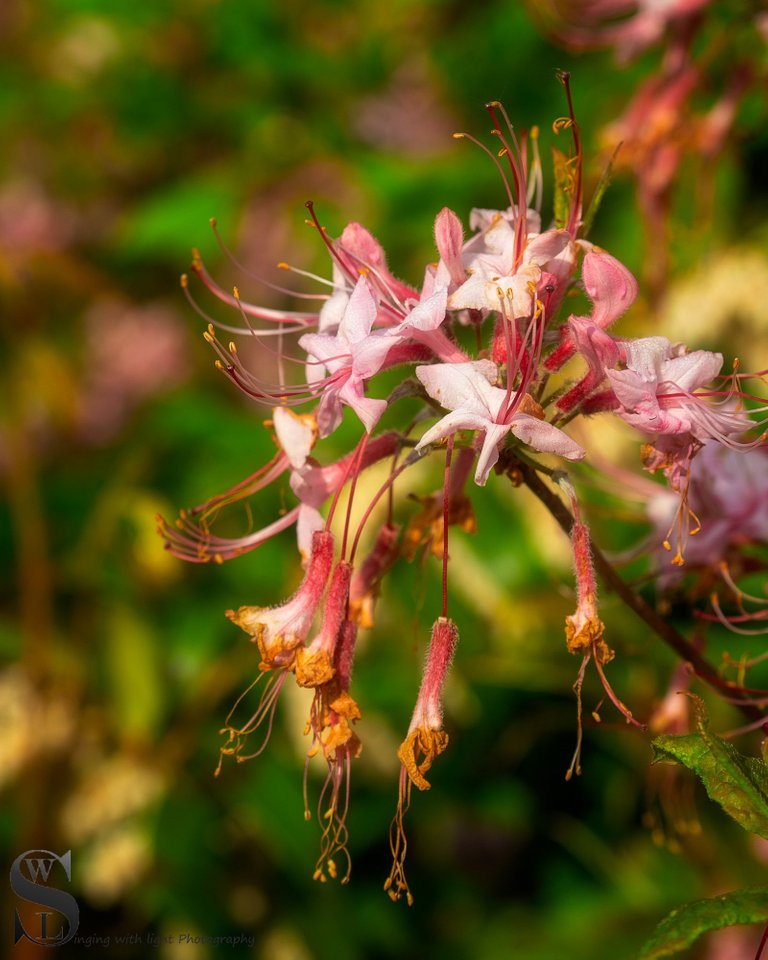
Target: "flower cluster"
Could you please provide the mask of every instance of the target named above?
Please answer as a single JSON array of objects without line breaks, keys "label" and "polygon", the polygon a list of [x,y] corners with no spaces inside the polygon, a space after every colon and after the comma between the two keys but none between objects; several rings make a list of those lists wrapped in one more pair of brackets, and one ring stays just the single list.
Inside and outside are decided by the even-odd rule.
[{"label": "flower cluster", "polygon": [[[277,606],[244,605],[226,615],[251,637],[259,652],[258,674],[227,720],[222,755],[245,761],[265,748],[281,689],[290,678],[314,693],[307,725],[309,756],[321,754],[329,769],[318,809],[323,833],[316,878],[349,877],[346,818],[351,767],[363,747],[354,729],[362,713],[351,692],[352,666],[358,632],[372,626],[382,582],[392,565],[424,548],[441,559],[443,587],[412,720],[398,752],[401,765],[399,801],[390,833],[394,864],[385,886],[392,898],[411,897],[404,871],[404,819],[413,788],[428,790],[427,773],[448,744],[440,699],[460,633],[449,615],[449,528],[475,529],[468,489],[485,486],[493,473],[518,482],[531,471],[554,479],[571,534],[578,603],[566,620],[567,650],[581,657],[577,694],[591,660],[610,699],[627,721],[637,723],[608,683],[604,669],[613,657],[598,611],[591,535],[563,466],[583,459],[588,452],[569,431],[578,417],[600,414],[618,417],[640,434],[645,467],[665,474],[675,505],[666,538],[675,564],[682,565],[688,539],[699,525],[691,507],[693,465],[701,452],[715,480],[717,457],[741,456],[763,441],[745,406],[739,377],[719,379],[724,357],[654,336],[636,339],[613,335],[612,327],[637,299],[637,284],[626,266],[582,236],[582,150],[567,79],[563,75],[570,113],[553,125],[572,139],[568,155],[560,152],[555,223],[544,228],[541,215],[542,174],[536,130],[516,131],[500,103],[488,104],[499,154],[468,135],[497,165],[508,202],[501,210],[473,209],[466,237],[459,217],[446,207],[438,214],[433,228],[438,260],[427,265],[420,287],[407,285],[391,274],[383,249],[363,226],[351,222],[335,240],[328,236],[309,203],[310,222],[327,248],[333,276],[316,312],[265,309],[219,287],[196,254],[192,272],[216,298],[238,311],[239,327],[211,321],[205,336],[216,353],[218,369],[245,395],[269,407],[276,454],[270,462],[231,490],[159,526],[169,551],[190,562],[222,562],[250,551],[293,526],[305,575],[294,595]],[[295,501],[278,519],[239,538],[218,536],[211,528],[222,509],[247,498],[285,478]],[[409,468],[429,455],[440,459],[443,483],[402,530],[396,515]],[[243,363],[235,343],[221,340],[222,329],[263,342],[278,336],[278,381],[270,383]],[[324,463],[318,450],[346,416],[359,426],[359,439],[345,456]],[[385,478],[369,501],[355,530],[350,519],[359,476],[374,465],[385,466]],[[285,376],[286,334],[297,334],[304,377],[294,382]],[[383,497],[389,509],[365,558],[357,552],[365,529]],[[405,397],[422,401],[421,413],[397,427],[398,404]],[[388,396],[381,396],[376,375],[396,368],[403,376]],[[578,313],[565,309],[579,295],[584,306]],[[568,774],[579,771],[578,749]],[[720,535],[706,533],[713,550]]]},{"label": "flower cluster", "polygon": [[665,279],[669,241],[667,223],[684,161],[696,158],[702,177],[711,174],[712,160],[733,143],[733,132],[745,101],[765,84],[765,45],[768,40],[768,16],[763,9],[738,9],[730,4],[708,0],[549,0],[527,6],[553,39],[577,52],[603,47],[611,49],[619,65],[624,65],[652,49],[659,51],[658,66],[640,81],[625,111],[605,129],[606,146],[615,154],[616,166],[630,170],[637,180],[639,204],[646,222],[650,241],[646,267],[649,284],[659,289]]}]

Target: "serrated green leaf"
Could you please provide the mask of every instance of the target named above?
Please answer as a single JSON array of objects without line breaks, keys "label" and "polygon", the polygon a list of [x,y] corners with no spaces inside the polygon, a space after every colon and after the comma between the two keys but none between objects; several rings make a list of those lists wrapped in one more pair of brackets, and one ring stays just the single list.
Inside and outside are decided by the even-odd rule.
[{"label": "serrated green leaf", "polygon": [[700,936],[709,931],[732,925],[768,922],[768,887],[731,892],[714,898],[690,902],[675,909],[659,924],[655,932],[642,949],[638,960],[656,960],[676,954],[690,946]]},{"label": "serrated green leaf", "polygon": [[697,697],[698,732],[683,736],[660,735],[651,743],[655,754],[652,762],[673,761],[680,763],[697,774],[702,781],[710,798],[717,802],[731,817],[745,829],[768,840],[768,766],[760,759],[743,756],[730,743],[709,732],[701,703]]}]

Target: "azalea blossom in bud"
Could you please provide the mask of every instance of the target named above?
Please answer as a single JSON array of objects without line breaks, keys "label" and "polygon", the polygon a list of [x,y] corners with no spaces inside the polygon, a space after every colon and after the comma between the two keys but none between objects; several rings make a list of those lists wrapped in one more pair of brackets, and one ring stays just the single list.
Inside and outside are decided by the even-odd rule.
[{"label": "azalea blossom in bud", "polygon": [[592,313],[589,318],[571,317],[568,325],[561,328],[561,342],[545,361],[545,368],[550,371],[557,371],[579,348],[574,339],[573,321],[587,322],[594,328],[605,330],[623,315],[636,299],[638,288],[636,280],[630,271],[611,255],[595,247],[590,247],[583,258],[582,275],[584,288],[592,303]]},{"label": "azalea blossom in bud", "polygon": [[[621,352],[617,341],[606,333],[589,318],[573,316],[569,318],[570,344],[588,364],[588,373],[557,401],[557,408],[566,414],[585,402],[605,380],[607,368],[615,367],[621,360]],[[618,401],[614,401],[613,407],[618,406]]]},{"label": "azalea blossom in bud", "polygon": [[466,273],[462,258],[463,236],[463,228],[460,220],[454,212],[446,207],[441,210],[436,219],[434,231],[437,249],[440,255],[439,273],[441,268],[446,272],[452,283],[456,286],[460,286],[466,278]]}]

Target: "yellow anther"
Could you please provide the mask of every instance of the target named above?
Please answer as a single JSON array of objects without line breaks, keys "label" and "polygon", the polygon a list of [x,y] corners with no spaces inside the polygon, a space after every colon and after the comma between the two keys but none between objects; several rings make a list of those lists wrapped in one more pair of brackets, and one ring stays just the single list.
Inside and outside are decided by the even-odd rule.
[{"label": "yellow anther", "polygon": [[539,129],[538,125],[534,125],[530,131],[530,136],[532,140],[538,139],[539,135]]},{"label": "yellow anther", "polygon": [[215,367],[219,370],[223,370],[224,366],[221,360],[217,359],[215,362]]},{"label": "yellow anther", "polygon": [[211,217],[209,221],[211,227],[214,228],[217,226],[217,220],[215,217]]},{"label": "yellow anther", "polygon": [[236,300],[240,300],[240,296],[239,289],[236,285],[233,288],[233,295]]},{"label": "yellow anther", "polygon": [[213,344],[214,340],[214,338],[212,334],[207,330],[203,332],[203,336],[206,341],[210,344]]},{"label": "yellow anther", "polygon": [[182,288],[186,289],[188,286],[188,275],[185,273],[181,275],[180,280],[180,284]]},{"label": "yellow anther", "polygon": [[277,268],[286,270],[290,269],[289,264],[285,262],[280,262],[277,264]]},{"label": "yellow anther", "polygon": [[234,341],[230,341],[228,347],[230,353],[235,354],[237,353],[237,347]]},{"label": "yellow anther", "polygon": [[461,139],[466,137],[466,134],[461,132],[454,132],[451,136],[455,139]]},{"label": "yellow anther", "polygon": [[498,151],[497,156],[501,158],[508,154],[508,151],[506,147]]}]

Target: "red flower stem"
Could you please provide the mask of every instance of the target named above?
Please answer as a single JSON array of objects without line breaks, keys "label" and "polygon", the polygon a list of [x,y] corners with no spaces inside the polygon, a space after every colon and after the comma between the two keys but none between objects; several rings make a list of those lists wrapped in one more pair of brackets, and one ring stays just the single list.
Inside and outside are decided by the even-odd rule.
[{"label": "red flower stem", "polygon": [[450,501],[450,477],[454,438],[452,434],[448,439],[446,452],[443,499],[443,547],[442,570],[442,617],[447,619],[448,597],[448,553]]},{"label": "red flower stem", "polygon": [[[611,590],[673,650],[685,661],[689,663],[697,676],[712,687],[730,694],[745,691],[736,684],[722,679],[715,668],[700,653],[695,647],[624,581],[612,565],[593,542],[592,553],[595,566],[606,586]],[[535,469],[515,458],[514,466],[528,488],[544,505],[564,532],[569,536],[574,522],[573,517],[561,500],[541,479]],[[746,702],[736,706],[750,720],[756,720],[764,715],[755,704]]]}]

